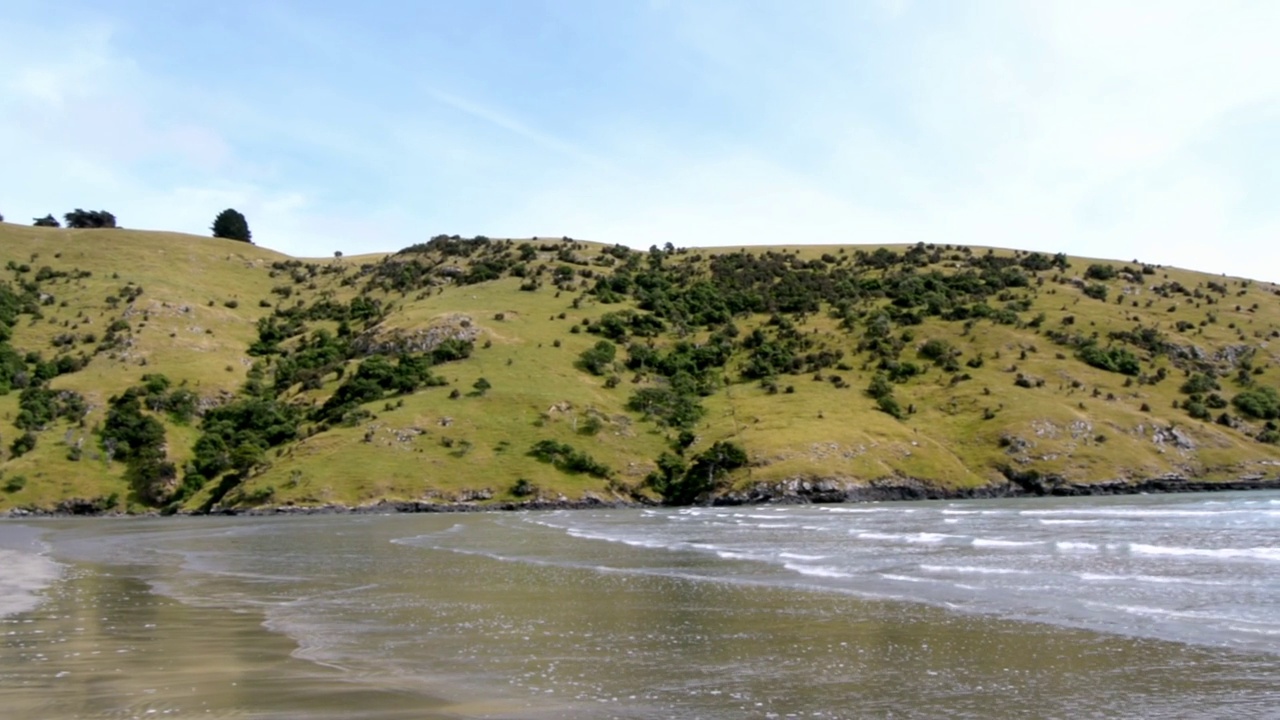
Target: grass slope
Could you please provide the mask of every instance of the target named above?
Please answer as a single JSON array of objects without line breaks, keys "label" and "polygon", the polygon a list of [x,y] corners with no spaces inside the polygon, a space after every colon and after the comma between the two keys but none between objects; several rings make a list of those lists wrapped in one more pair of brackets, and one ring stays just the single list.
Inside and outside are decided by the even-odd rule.
[{"label": "grass slope", "polygon": [[[259,320],[287,306],[374,296],[386,312],[363,336],[384,339],[463,328],[475,339],[471,357],[434,368],[449,384],[368,403],[369,416],[350,426],[305,422],[298,439],[274,448],[221,499],[222,505],[364,503],[380,499],[517,500],[512,487],[522,478],[542,498],[651,494],[643,481],[677,433],[626,409],[631,392],[661,380],[622,368],[624,344],[613,372],[598,377],[575,367],[576,358],[601,338],[581,330],[607,313],[635,307],[634,300],[604,303],[580,272],[609,275],[607,246],[539,240],[529,266],[543,265],[546,275],[565,263],[556,243],[573,248],[578,276],[558,289],[547,282],[528,292],[517,276],[464,285],[453,280],[479,262],[474,258],[441,258],[431,281],[404,291],[369,288],[364,279],[389,255],[300,261],[245,243],[159,232],[33,228],[0,223],[0,264],[11,287],[34,289],[39,311],[20,315],[9,343],[20,352],[91,357],[86,367],[51,379],[52,390],[80,392],[90,407],[82,422],[55,421],[38,432],[35,450],[16,457],[10,444],[20,436],[18,388],[0,397],[0,508],[49,507],[69,498],[96,499],[101,507],[141,509],[121,463],[110,460],[97,434],[111,398],[156,372],[200,395],[203,408],[229,401],[246,382]],[[1142,284],[1120,276],[1105,281],[1107,300],[1086,296],[1084,272],[1098,260],[1071,258],[1068,270],[1032,273],[1037,282],[1006,297],[1025,303],[1016,323],[946,321],[932,315],[891,330],[902,346],[901,357],[924,372],[894,386],[894,398],[910,413],[899,419],[880,411],[864,391],[879,370],[858,345],[867,331],[843,327],[830,305],[794,316],[798,332],[844,353],[840,368],[778,375],[776,388],[740,379],[746,355],[738,351],[724,368],[725,382],[704,399],[689,457],[724,439],[745,447],[751,463],[721,481],[720,491],[799,479],[832,479],[854,484],[911,478],[948,489],[1002,484],[1011,468],[1085,483],[1171,474],[1216,480],[1275,471],[1280,447],[1256,440],[1264,423],[1235,415],[1232,426],[1188,417],[1180,387],[1192,365],[1176,352],[1137,352],[1144,376],[1163,369],[1169,378],[1152,384],[1088,365],[1048,331],[1077,331],[1106,343],[1110,333],[1155,327],[1167,343],[1217,371],[1226,398],[1242,390],[1232,379],[1242,366],[1254,385],[1279,388],[1280,294],[1272,284],[1152,267]],[[613,470],[612,480],[566,472],[528,456],[533,443],[550,439],[578,447]],[[736,252],[790,254],[807,261],[855,252],[851,246],[681,250],[691,266]],[[191,459],[200,418],[182,424],[156,413],[166,428],[164,452],[179,469]],[[290,387],[282,398],[311,408],[323,403],[342,381],[332,372],[316,388]],[[927,340],[944,340],[958,352],[959,372],[917,356]],[[654,337],[658,349],[683,340],[707,342],[708,329],[695,327]],[[770,327],[768,314],[736,316],[739,333]],[[180,501],[187,510],[210,503],[217,481]],[[923,269],[951,273],[958,263],[946,258]],[[115,343],[104,342],[111,324],[124,322]],[[1153,290],[1174,283],[1187,291],[1163,296]],[[864,307],[870,314],[889,303],[871,298]],[[337,323],[319,320],[307,328],[337,330]],[[481,377],[492,386],[482,395],[471,390]]]}]

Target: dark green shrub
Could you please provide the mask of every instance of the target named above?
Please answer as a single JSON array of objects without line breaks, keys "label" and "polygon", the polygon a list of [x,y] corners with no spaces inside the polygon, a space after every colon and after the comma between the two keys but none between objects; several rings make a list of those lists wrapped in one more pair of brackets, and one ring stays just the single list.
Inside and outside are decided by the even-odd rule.
[{"label": "dark green shrub", "polygon": [[116,217],[111,213],[105,210],[87,211],[77,208],[76,210],[64,214],[64,219],[67,227],[75,229],[92,229],[113,228],[117,227]]},{"label": "dark green shrub", "polygon": [[1127,375],[1137,376],[1141,369],[1139,359],[1130,351],[1117,345],[1104,349],[1094,345],[1088,345],[1080,349],[1079,355],[1080,359],[1094,367]]},{"label": "dark green shrub", "polygon": [[1257,386],[1241,392],[1232,399],[1232,403],[1240,413],[1248,417],[1261,420],[1273,420],[1280,419],[1280,396],[1275,389],[1265,386]]},{"label": "dark green shrub", "polygon": [[646,476],[646,484],[660,494],[666,503],[672,505],[682,505],[694,502],[697,498],[721,485],[730,472],[747,464],[749,459],[745,451],[733,442],[717,441],[711,448],[695,457],[692,465],[686,466],[684,460],[669,453],[663,453],[657,460],[658,470]]},{"label": "dark green shrub", "polygon": [[923,358],[939,364],[950,358],[953,352],[953,348],[947,341],[939,339],[930,339],[923,344],[919,351],[919,355]]},{"label": "dark green shrub", "polygon": [[577,366],[581,369],[598,376],[604,375],[610,368],[616,356],[616,347],[613,343],[606,340],[600,340],[592,347],[582,352],[579,356]]},{"label": "dark green shrub", "polygon": [[1208,375],[1201,373],[1193,373],[1180,387],[1180,391],[1185,394],[1202,394],[1211,391],[1220,389],[1220,385],[1216,379]]},{"label": "dark green shrub", "polygon": [[679,391],[671,387],[654,387],[637,390],[628,400],[626,407],[631,411],[643,413],[646,418],[656,420],[660,425],[674,427],[690,427],[706,413],[695,394]]},{"label": "dark green shrub", "polygon": [[603,479],[607,479],[612,476],[612,470],[607,466],[597,461],[585,452],[578,451],[570,445],[552,440],[543,440],[534,444],[528,454],[542,462],[548,462],[563,471],[573,473],[582,473]]},{"label": "dark green shrub", "polygon": [[904,418],[904,413],[900,405],[895,398],[890,395],[877,398],[877,408],[883,412],[890,415],[895,418],[900,419]]},{"label": "dark green shrub", "polygon": [[1211,415],[1208,409],[1202,401],[1194,397],[1185,403],[1183,407],[1191,417],[1201,420],[1209,420]]},{"label": "dark green shrub", "polygon": [[37,441],[36,435],[28,431],[23,434],[13,441],[10,447],[10,451],[14,458],[20,457],[35,448]]},{"label": "dark green shrub", "polygon": [[245,216],[236,210],[228,208],[218,214],[212,224],[211,229],[212,237],[231,239],[251,243],[251,233]]},{"label": "dark green shrub", "polygon": [[1103,281],[1114,279],[1117,275],[1117,271],[1113,266],[1100,264],[1090,264],[1086,269],[1084,276],[1088,279]]}]

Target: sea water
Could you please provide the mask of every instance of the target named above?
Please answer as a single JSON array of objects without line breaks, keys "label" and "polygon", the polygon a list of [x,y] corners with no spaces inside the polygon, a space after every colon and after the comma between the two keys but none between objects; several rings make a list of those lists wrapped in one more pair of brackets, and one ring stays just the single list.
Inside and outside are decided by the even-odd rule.
[{"label": "sea water", "polygon": [[73,519],[0,523],[0,705],[6,717],[573,717],[1048,718],[1111,717],[1280,717],[1280,492],[1094,498],[387,516],[354,515],[263,518]]}]

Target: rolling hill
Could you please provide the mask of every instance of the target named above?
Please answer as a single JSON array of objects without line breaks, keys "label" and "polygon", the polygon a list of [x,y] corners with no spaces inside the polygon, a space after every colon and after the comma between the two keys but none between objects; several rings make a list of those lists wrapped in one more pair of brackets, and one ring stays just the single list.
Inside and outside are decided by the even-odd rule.
[{"label": "rolling hill", "polygon": [[1112,490],[1274,478],[1279,460],[1280,290],[1273,284],[1141,263],[945,245],[631,249],[563,238],[495,239],[443,237],[389,254],[301,260],[236,241],[123,229],[71,230],[0,224],[0,510],[181,511],[403,503],[691,502],[985,494]]}]

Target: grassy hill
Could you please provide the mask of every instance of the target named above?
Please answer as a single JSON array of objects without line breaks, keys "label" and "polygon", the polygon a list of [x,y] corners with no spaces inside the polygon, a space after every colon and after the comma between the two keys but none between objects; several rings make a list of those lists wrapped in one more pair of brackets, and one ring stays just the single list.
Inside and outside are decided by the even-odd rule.
[{"label": "grassy hill", "polygon": [[765,493],[815,480],[840,489],[885,483],[957,491],[1023,484],[1133,482],[1165,475],[1212,481],[1276,474],[1279,402],[1280,291],[1272,284],[1144,264],[951,246],[656,249],[648,252],[564,239],[502,240],[442,238],[389,255],[302,260],[239,242],[157,232],[36,228],[0,223],[0,502],[0,508],[49,508],[74,497],[101,509],[130,510],[370,503],[380,499],[497,502],[586,497],[691,501],[711,495]]}]

